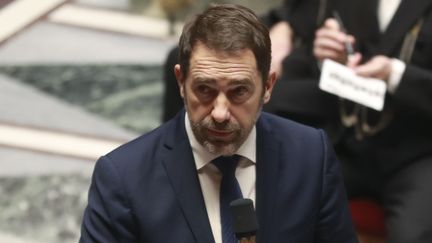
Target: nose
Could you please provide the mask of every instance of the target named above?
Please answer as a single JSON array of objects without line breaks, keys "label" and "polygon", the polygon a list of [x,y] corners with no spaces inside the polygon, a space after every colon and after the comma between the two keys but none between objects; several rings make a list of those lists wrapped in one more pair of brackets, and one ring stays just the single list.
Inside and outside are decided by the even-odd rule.
[{"label": "nose", "polygon": [[214,102],[213,109],[211,115],[216,122],[221,123],[230,119],[229,105],[229,101],[225,95],[226,94],[220,93],[217,97]]}]

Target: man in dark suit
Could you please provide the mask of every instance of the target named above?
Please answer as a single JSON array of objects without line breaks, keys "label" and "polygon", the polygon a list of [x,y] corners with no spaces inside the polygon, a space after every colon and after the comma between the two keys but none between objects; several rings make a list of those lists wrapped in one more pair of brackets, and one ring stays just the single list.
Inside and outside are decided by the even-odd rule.
[{"label": "man in dark suit", "polygon": [[[329,1],[306,0],[297,2],[290,15],[286,20],[290,22],[295,34],[301,37],[303,46],[292,52],[283,62],[283,73],[273,93],[269,108],[272,112],[325,128],[333,139],[337,153],[343,164],[346,184],[350,197],[373,197],[385,207],[389,242],[432,242],[432,220],[430,206],[432,202],[432,176],[432,128],[432,69],[432,0],[397,1],[369,0]],[[349,65],[358,75],[382,79],[388,84],[384,111],[377,112],[320,91],[318,85],[320,70],[318,64],[327,58]],[[344,33],[339,24],[332,16],[332,10],[338,11],[348,33]],[[314,11],[316,27],[309,21],[301,21],[301,16],[312,16],[304,10]],[[346,41],[352,44],[357,53],[347,58]],[[325,13],[322,18],[319,13]]]},{"label": "man in dark suit", "polygon": [[[175,66],[175,72],[186,109],[178,113],[176,117],[153,131],[126,144],[99,159],[96,164],[89,194],[89,200],[84,215],[80,242],[140,242],[153,243],[180,242],[227,243],[233,237],[229,222],[227,227],[223,209],[226,188],[224,181],[226,175],[222,167],[238,163],[233,180],[241,195],[254,201],[260,227],[256,240],[263,243],[278,242],[312,243],[319,242],[357,242],[348,210],[346,197],[337,159],[323,132],[285,119],[261,112],[262,105],[269,101],[275,81],[275,74],[269,72],[271,55],[270,39],[267,29],[249,9],[235,5],[217,5],[210,8],[185,25],[179,44],[180,63]],[[223,161],[224,166],[214,161],[238,157],[237,161]]]}]

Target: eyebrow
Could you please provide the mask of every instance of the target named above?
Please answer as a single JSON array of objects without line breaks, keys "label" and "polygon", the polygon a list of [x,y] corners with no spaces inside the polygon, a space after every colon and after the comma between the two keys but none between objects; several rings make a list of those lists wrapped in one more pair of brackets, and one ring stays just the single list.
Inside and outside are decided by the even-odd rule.
[{"label": "eyebrow", "polygon": [[[229,79],[227,84],[230,86],[237,85],[251,85],[252,82],[253,81],[247,78],[243,78],[245,79]],[[217,83],[217,79],[208,77],[196,77],[195,80],[195,84],[202,84],[213,85]]]},{"label": "eyebrow", "polygon": [[212,78],[202,77],[196,77],[195,79],[194,77],[195,83],[202,84],[214,84],[216,83],[216,79]]},{"label": "eyebrow", "polygon": [[245,84],[249,84],[253,82],[249,79],[231,79],[233,80],[229,80],[229,84],[240,85]]}]

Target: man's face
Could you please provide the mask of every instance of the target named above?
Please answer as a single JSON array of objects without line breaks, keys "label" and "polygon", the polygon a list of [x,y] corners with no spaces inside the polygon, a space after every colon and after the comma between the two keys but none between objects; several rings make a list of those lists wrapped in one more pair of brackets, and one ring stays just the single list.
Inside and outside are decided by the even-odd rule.
[{"label": "man's face", "polygon": [[197,141],[213,154],[233,155],[246,139],[254,125],[261,111],[262,104],[268,102],[275,80],[275,74],[271,75],[265,86],[263,86],[262,78],[257,68],[255,56],[251,50],[247,49],[232,53],[226,53],[210,49],[198,41],[192,52],[188,74],[186,78],[182,77],[181,67],[176,64],[175,71],[180,88],[181,95],[184,100],[189,119],[192,125],[192,129]]}]

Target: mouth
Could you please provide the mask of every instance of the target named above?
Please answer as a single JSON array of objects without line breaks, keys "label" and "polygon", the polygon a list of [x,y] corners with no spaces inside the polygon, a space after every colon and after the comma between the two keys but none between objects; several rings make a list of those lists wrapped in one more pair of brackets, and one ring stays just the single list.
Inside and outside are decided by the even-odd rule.
[{"label": "mouth", "polygon": [[221,130],[207,129],[209,135],[217,139],[224,140],[230,139],[233,136],[234,132],[234,131]]}]

